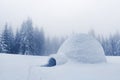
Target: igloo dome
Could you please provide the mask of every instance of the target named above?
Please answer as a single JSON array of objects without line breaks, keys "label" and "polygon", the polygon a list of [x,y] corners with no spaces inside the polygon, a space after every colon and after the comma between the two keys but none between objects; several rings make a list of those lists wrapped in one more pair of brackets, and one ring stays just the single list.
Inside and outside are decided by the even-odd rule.
[{"label": "igloo dome", "polygon": [[63,55],[70,61],[74,61],[82,63],[99,63],[106,62],[106,58],[104,52],[104,51],[100,43],[95,39],[93,37],[86,34],[78,34],[76,35],[75,35],[69,38],[62,44],[57,53],[59,55]]}]

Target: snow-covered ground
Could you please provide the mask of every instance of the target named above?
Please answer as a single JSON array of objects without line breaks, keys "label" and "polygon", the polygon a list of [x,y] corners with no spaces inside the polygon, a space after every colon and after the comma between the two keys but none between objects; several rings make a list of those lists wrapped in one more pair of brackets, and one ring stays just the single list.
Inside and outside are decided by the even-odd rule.
[{"label": "snow-covered ground", "polygon": [[107,59],[108,63],[98,64],[86,64],[70,63],[66,63],[66,64],[53,67],[40,67],[40,65],[45,64],[46,64],[48,60],[48,57],[40,56],[30,56],[14,55],[4,54],[0,54],[0,80],[120,80],[120,57],[110,57],[112,56],[107,57]]},{"label": "snow-covered ground", "polygon": [[0,80],[29,80],[29,74],[32,67],[40,67],[40,64],[45,64],[46,61],[47,63],[47,57],[43,57],[31,56],[14,55],[4,54],[0,54]]}]

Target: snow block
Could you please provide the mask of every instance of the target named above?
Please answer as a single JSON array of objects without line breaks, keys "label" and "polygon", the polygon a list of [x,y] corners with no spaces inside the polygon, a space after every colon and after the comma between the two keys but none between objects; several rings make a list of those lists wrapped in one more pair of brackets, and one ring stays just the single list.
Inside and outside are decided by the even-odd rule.
[{"label": "snow block", "polygon": [[100,43],[94,38],[93,37],[86,34],[79,34],[75,35],[67,39],[62,45],[58,51],[58,53],[56,54],[65,55],[69,61],[75,61],[81,63],[102,63],[106,62],[106,58],[104,52],[104,51]]}]

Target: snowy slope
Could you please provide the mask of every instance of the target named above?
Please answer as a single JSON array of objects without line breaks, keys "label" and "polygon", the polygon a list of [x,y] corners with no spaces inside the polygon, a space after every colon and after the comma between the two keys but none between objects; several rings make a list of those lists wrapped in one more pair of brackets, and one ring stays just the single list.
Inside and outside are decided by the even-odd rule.
[{"label": "snowy slope", "polygon": [[13,55],[12,55],[0,54],[0,80],[120,80],[120,57],[107,57],[107,59],[108,63],[100,64],[84,64],[72,63],[68,63],[63,65],[52,67],[40,67],[40,65],[45,64],[47,63],[48,59],[48,57],[32,56]]}]

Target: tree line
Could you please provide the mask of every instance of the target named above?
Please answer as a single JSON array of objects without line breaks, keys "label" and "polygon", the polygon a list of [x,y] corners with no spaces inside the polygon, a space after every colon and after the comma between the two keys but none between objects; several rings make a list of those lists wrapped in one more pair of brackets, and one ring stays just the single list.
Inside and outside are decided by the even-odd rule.
[{"label": "tree line", "polygon": [[118,32],[117,32],[114,34],[109,35],[108,37],[104,37],[103,35],[97,35],[94,30],[91,30],[87,33],[89,34],[96,38],[101,44],[105,52],[105,55],[110,56],[120,56],[120,33]]},{"label": "tree line", "polygon": [[64,38],[60,38],[60,39],[55,37],[53,38],[45,37],[44,31],[42,27],[40,30],[36,27],[36,28],[33,27],[33,23],[31,19],[28,19],[22,23],[21,28],[17,30],[15,34],[14,34],[12,29],[7,23],[4,27],[4,29],[0,37],[0,53],[6,53],[15,54],[30,55],[49,55],[57,52],[58,49],[64,40]]},{"label": "tree line", "polygon": [[[27,19],[27,20],[23,22],[20,29],[17,29],[15,34],[14,34],[12,29],[7,23],[4,27],[4,30],[2,32],[0,36],[0,53],[16,54],[29,55],[40,55],[40,56],[44,55],[48,55],[52,54],[57,53],[58,50],[61,44],[64,42],[65,38],[63,37],[60,38],[56,37],[51,38],[47,37],[45,37],[44,29],[42,28],[40,29],[33,27],[33,23],[31,19]],[[102,35],[98,35],[93,31],[95,30],[91,30],[87,33],[90,35],[91,35],[97,39],[101,44],[105,52],[105,55],[110,56],[120,56],[120,33],[118,32],[116,32],[116,34],[111,35],[107,37],[103,37]]]}]

